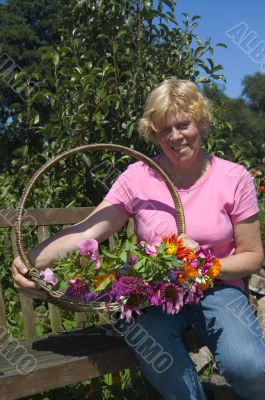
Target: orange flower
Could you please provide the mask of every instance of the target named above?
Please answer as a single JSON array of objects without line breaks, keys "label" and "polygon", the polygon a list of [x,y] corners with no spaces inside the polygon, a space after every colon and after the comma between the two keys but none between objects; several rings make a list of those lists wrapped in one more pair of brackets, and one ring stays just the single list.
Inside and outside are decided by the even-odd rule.
[{"label": "orange flower", "polygon": [[95,278],[95,280],[93,284],[96,288],[101,285],[101,283],[105,281],[109,276],[112,280],[113,282],[116,278],[116,277],[115,273],[109,273],[111,274],[107,274],[97,275]]},{"label": "orange flower", "polygon": [[117,372],[113,373],[112,374],[112,382],[117,385],[121,385],[121,383],[120,374]]},{"label": "orange flower", "polygon": [[203,283],[199,283],[198,285],[202,291],[206,290],[211,286],[211,282],[207,281],[209,282]]},{"label": "orange flower", "polygon": [[259,192],[261,193],[265,193],[265,185],[264,187],[263,185],[259,187]]},{"label": "orange flower", "polygon": [[220,273],[221,269],[221,265],[220,260],[216,258],[212,258],[211,261],[213,264],[208,270],[207,275],[211,278],[216,278]]},{"label": "orange flower", "polygon": [[173,234],[173,235],[169,237],[165,236],[162,237],[162,242],[165,243],[167,250],[166,249],[166,254],[171,255],[175,255],[177,258],[182,259],[186,258],[188,261],[192,260],[195,256],[195,252],[192,250],[188,248],[183,245],[183,241],[182,239],[178,239],[176,234]]},{"label": "orange flower", "polygon": [[185,274],[179,274],[177,278],[179,282],[183,284],[184,283],[186,282],[186,278]]},{"label": "orange flower", "polygon": [[186,278],[196,278],[198,276],[198,272],[197,269],[189,265],[184,264],[183,267],[183,268]]}]

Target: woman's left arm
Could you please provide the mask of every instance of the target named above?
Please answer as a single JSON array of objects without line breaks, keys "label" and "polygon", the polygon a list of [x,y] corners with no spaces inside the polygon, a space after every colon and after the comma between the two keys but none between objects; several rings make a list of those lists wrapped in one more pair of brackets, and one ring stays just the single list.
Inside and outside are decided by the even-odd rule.
[{"label": "woman's left arm", "polygon": [[221,272],[218,278],[226,280],[230,280],[242,278],[251,274],[259,272],[262,266],[264,259],[263,245],[261,240],[260,225],[258,214],[257,214],[243,221],[234,224],[234,235],[236,250],[235,254],[221,259]]}]

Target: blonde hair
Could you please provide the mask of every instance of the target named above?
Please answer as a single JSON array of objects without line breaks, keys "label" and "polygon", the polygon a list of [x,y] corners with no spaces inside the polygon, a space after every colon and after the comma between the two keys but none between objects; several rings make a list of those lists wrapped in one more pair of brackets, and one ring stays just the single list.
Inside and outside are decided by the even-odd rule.
[{"label": "blonde hair", "polygon": [[143,116],[139,121],[138,126],[139,133],[148,141],[150,140],[155,142],[155,135],[168,114],[173,114],[181,116],[186,116],[193,119],[195,121],[202,136],[207,136],[209,132],[211,119],[210,106],[208,101],[193,82],[187,80],[173,79],[168,79],[163,82],[151,92],[147,100]]}]

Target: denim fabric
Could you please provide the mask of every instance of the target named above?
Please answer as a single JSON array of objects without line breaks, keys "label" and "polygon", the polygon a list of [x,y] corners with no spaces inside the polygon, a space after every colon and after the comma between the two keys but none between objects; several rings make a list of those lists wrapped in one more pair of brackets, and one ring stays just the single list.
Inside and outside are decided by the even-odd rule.
[{"label": "denim fabric", "polygon": [[130,346],[134,349],[144,375],[161,394],[165,400],[207,400],[195,368],[183,343],[182,338],[183,332],[191,325],[204,344],[208,346],[214,357],[220,372],[235,390],[245,399],[265,400],[265,343],[255,316],[248,304],[246,296],[238,288],[222,286],[207,290],[206,295],[198,305],[186,306],[177,315],[166,315],[160,307],[148,307],[126,328],[125,339]]}]

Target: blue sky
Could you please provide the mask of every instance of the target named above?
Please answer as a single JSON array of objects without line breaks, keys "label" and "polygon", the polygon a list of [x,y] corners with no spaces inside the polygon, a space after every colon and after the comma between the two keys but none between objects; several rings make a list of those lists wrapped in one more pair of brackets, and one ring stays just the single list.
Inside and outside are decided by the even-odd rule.
[{"label": "blue sky", "polygon": [[[222,64],[224,68],[223,73],[227,80],[225,92],[229,97],[236,97],[240,96],[242,89],[241,83],[244,76],[253,74],[257,72],[265,73],[265,47],[263,56],[263,40],[265,45],[265,0],[224,0],[220,1],[208,0],[177,0],[177,6],[176,8],[178,19],[182,12],[186,12],[191,16],[200,14],[201,18],[195,32],[204,41],[211,36],[213,43],[224,42],[228,47],[228,49],[217,47],[214,53],[214,58],[215,64]],[[230,38],[225,32],[230,31],[236,26],[238,26],[237,31],[234,29],[230,34]],[[258,45],[261,50],[261,54],[255,53],[255,49]],[[250,34],[249,40],[245,38]]]}]

